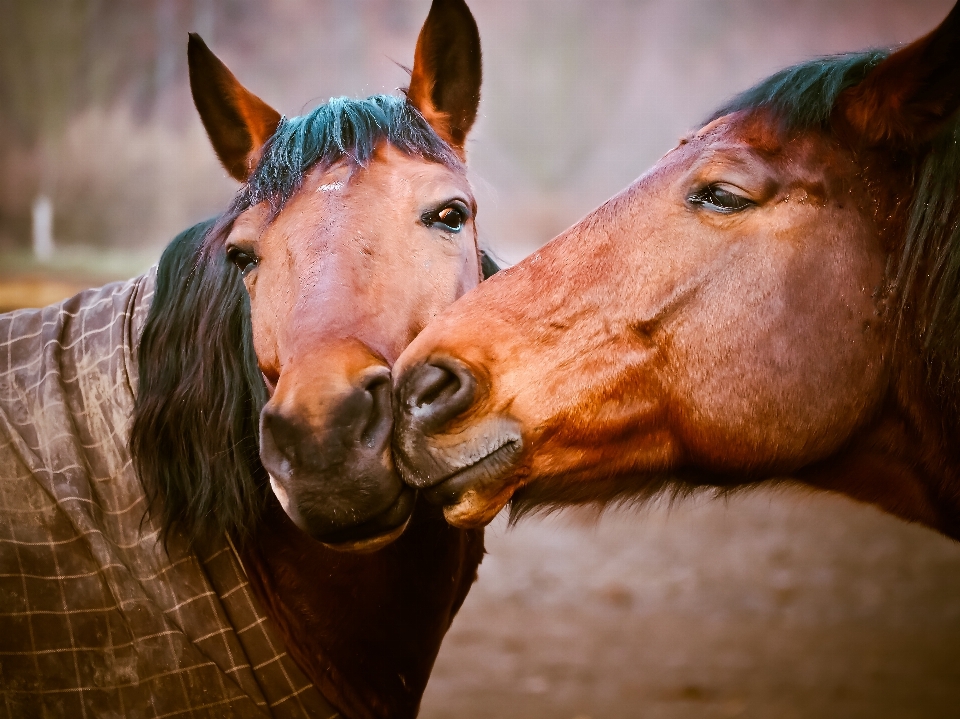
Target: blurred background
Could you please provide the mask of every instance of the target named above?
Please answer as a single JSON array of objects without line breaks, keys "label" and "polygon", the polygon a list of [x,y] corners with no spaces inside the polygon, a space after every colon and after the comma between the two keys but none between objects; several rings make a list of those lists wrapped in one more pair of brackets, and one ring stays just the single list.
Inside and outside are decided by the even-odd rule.
[{"label": "blurred background", "polygon": [[[236,189],[214,157],[191,103],[185,53],[187,31],[198,31],[246,85],[286,115],[300,114],[331,96],[394,92],[406,83],[416,37],[430,3],[423,0],[0,0],[0,281],[4,282],[0,306],[42,303],[69,287],[51,287],[36,298],[16,296],[16,288],[41,290],[40,280],[75,285],[131,276],[156,260],[162,247],[180,230],[223,209]],[[477,0],[471,3],[483,36],[485,79],[481,115],[469,146],[483,238],[507,260],[517,260],[559,232],[640,174],[723,99],[782,66],[814,55],[905,41],[930,30],[949,10],[950,0]]]},{"label": "blurred background", "polygon": [[[597,518],[578,511],[508,530],[501,521],[488,532],[489,552],[475,586],[443,649],[422,710],[427,718],[534,717],[960,717],[960,549],[955,543],[841,499],[783,489],[721,502],[692,502]],[[335,95],[364,96],[403,87],[427,0],[0,0],[0,309],[48,304],[86,286],[135,275],[156,261],[165,243],[182,229],[225,208],[236,188],[215,159],[191,103],[185,59],[186,32],[197,30],[248,87],[286,115],[296,115]],[[470,0],[483,38],[485,79],[480,119],[468,147],[483,240],[507,261],[521,258],[633,180],[724,99],[780,67],[816,55],[910,41],[933,28],[949,12],[953,0]]]}]

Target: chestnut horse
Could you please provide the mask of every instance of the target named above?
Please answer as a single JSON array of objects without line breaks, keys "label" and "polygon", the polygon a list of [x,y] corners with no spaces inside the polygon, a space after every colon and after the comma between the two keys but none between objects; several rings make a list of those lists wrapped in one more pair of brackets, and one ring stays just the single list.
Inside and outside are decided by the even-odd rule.
[{"label": "chestnut horse", "polygon": [[450,528],[439,509],[418,501],[393,466],[391,365],[431,318],[481,280],[473,194],[466,178],[464,145],[479,105],[481,54],[477,26],[463,0],[435,0],[419,37],[407,96],[333,99],[303,117],[285,118],[244,88],[196,35],[189,40],[190,81],[197,108],[220,161],[243,186],[223,216],[182,233],[166,250],[154,275],[86,292],[58,306],[0,316],[0,635],[0,682],[10,716],[343,716],[381,719],[414,716],[443,636],[472,583],[483,552],[482,531]]},{"label": "chestnut horse", "polygon": [[781,71],[732,100],[638,180],[539,251],[453,304],[412,343],[394,367],[400,410],[395,442],[405,480],[444,507],[447,520],[460,527],[484,526],[512,499],[514,517],[539,507],[641,500],[664,490],[682,493],[705,486],[724,490],[767,480],[786,480],[837,491],[960,540],[960,135],[960,10],[956,6],[937,30],[896,52],[873,51],[822,58]]}]

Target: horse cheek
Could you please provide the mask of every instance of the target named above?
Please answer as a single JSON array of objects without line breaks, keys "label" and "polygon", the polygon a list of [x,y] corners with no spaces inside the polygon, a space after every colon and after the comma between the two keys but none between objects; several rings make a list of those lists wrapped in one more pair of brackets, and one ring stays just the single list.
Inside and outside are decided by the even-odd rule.
[{"label": "horse cheek", "polygon": [[264,307],[262,302],[257,302],[255,298],[255,288],[250,294],[252,336],[254,349],[261,372],[270,380],[267,386],[275,386],[281,370],[277,332],[279,321],[269,306]]},{"label": "horse cheek", "polygon": [[864,330],[875,313],[871,295],[882,270],[865,246],[852,253],[834,249],[837,245],[808,227],[795,227],[792,236],[766,243],[764,251],[751,253],[723,271],[727,279],[704,290],[676,328],[671,366],[678,389],[676,396],[687,398],[678,416],[682,418],[681,432],[692,460],[731,471],[787,471],[833,453],[878,400],[882,385],[875,357],[879,356],[878,333]]}]

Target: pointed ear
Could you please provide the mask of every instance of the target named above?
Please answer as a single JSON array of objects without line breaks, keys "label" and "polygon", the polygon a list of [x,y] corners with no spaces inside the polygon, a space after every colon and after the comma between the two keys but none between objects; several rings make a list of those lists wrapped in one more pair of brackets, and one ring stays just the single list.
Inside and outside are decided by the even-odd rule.
[{"label": "pointed ear", "polygon": [[886,142],[914,143],[931,139],[960,106],[960,3],[958,3],[939,27],[926,36],[895,52],[878,64],[862,82],[846,91],[838,99],[837,107],[842,119],[864,143],[874,145]]},{"label": "pointed ear", "polygon": [[246,181],[259,161],[263,146],[276,130],[281,119],[279,113],[243,87],[225,65],[210,50],[198,34],[190,33],[188,43],[188,60],[191,89],[195,105],[212,144],[221,162],[230,175],[241,182]]},{"label": "pointed ear", "polygon": [[480,37],[474,18],[463,0],[434,0],[418,39],[407,97],[427,120],[438,134],[463,157],[466,137],[476,118],[479,101],[482,75]]}]

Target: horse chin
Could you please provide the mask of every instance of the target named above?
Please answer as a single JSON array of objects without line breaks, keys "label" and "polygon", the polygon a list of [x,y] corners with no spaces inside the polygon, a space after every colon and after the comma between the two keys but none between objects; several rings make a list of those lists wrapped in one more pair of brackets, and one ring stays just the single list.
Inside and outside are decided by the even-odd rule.
[{"label": "horse chin", "polygon": [[338,551],[348,552],[367,553],[375,551],[399,538],[403,533],[408,525],[414,509],[417,494],[412,488],[403,486],[396,498],[387,508],[375,516],[364,519],[354,524],[333,529],[318,530],[315,522],[301,512],[297,502],[292,501],[283,483],[272,475],[268,475],[272,489],[286,515],[298,529],[325,545]]},{"label": "horse chin", "polygon": [[329,547],[342,551],[369,553],[387,545],[402,535],[408,525],[413,513],[416,501],[416,491],[408,487],[403,487],[398,496],[387,509],[375,516],[353,525],[322,533],[311,533],[314,538]]},{"label": "horse chin", "polygon": [[410,522],[411,517],[408,517],[401,526],[380,535],[356,540],[337,543],[327,542],[322,542],[325,546],[338,552],[362,554],[368,554],[376,551],[392,543],[404,533]]},{"label": "horse chin", "polygon": [[401,473],[409,484],[418,487],[426,500],[436,505],[442,505],[446,521],[457,528],[470,529],[485,526],[503,509],[520,483],[518,471],[524,443],[514,422],[498,422],[489,424],[487,431],[478,433],[473,439],[459,443],[456,447],[432,454],[434,469],[443,468],[440,480],[428,485],[421,475],[417,475],[408,468],[405,474],[401,461]]},{"label": "horse chin", "polygon": [[483,496],[479,491],[471,489],[466,491],[457,503],[444,506],[443,510],[446,521],[453,526],[462,529],[475,529],[484,527],[491,522],[510,500],[516,487],[511,486],[490,497]]}]

